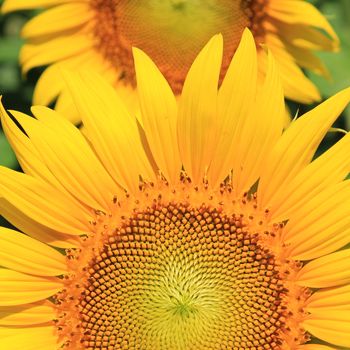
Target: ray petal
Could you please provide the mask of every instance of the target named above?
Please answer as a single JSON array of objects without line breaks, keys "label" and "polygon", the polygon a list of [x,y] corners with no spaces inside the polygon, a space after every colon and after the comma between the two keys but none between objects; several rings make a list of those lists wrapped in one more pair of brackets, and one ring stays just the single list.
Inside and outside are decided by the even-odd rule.
[{"label": "ray petal", "polygon": [[64,256],[54,249],[36,240],[16,231],[2,227],[0,227],[0,265],[4,267],[25,273],[42,276],[53,276],[60,275],[66,272],[67,268]]},{"label": "ray petal", "polygon": [[5,0],[2,6],[1,11],[2,13],[6,13],[18,10],[33,9],[34,9],[38,7],[50,7],[55,5],[67,3],[71,2],[71,0]]},{"label": "ray petal", "polygon": [[[173,183],[178,180],[181,167],[181,163],[177,139],[177,103],[174,95],[169,85],[156,66],[148,56],[140,50],[133,49],[138,89],[143,125],[151,151],[159,168],[166,178]],[[148,84],[151,80],[152,84]]]},{"label": "ray petal", "polygon": [[287,47],[280,39],[277,35],[270,35],[272,34],[266,36],[267,43],[278,63],[278,65],[281,75],[283,83],[284,92],[287,97],[302,103],[307,104],[320,100],[321,98],[320,94],[317,88],[304,74],[297,62],[295,57],[289,52]]},{"label": "ray petal", "polygon": [[322,288],[339,286],[350,282],[350,249],[346,249],[341,251],[324,256],[307,263],[299,272],[296,278],[297,284],[313,288]]},{"label": "ray petal", "polygon": [[284,239],[286,243],[291,245],[291,256],[297,260],[310,260],[328,254],[341,248],[350,242],[350,204],[349,200],[350,196],[350,181],[344,181],[329,187],[319,193],[312,196],[297,210],[293,211],[284,230]]},{"label": "ray petal", "polygon": [[47,183],[58,189],[64,189],[44,163],[39,153],[31,142],[27,135],[21,130],[18,127],[5,110],[1,102],[0,104],[0,111],[2,127],[9,142],[16,155],[18,161],[25,173],[37,178],[41,179]]},{"label": "ray petal", "polygon": [[39,120],[34,119],[14,111],[11,112],[26,132],[46,166],[54,175],[59,183],[70,193],[75,197],[92,208],[102,210],[107,210],[112,204],[112,199],[117,194],[118,189],[93,152],[79,130],[56,112],[44,107],[38,106],[32,108],[33,113]]},{"label": "ray petal", "polygon": [[244,148],[248,144],[248,140],[243,140],[242,146],[237,142],[240,138],[243,127],[248,125],[250,120],[247,117],[251,107],[255,101],[257,73],[257,67],[256,46],[252,35],[249,30],[245,30],[242,37],[240,44],[231,62],[218,94],[218,107],[217,118],[218,128],[217,139],[215,147],[215,152],[208,171],[208,175],[209,183],[214,187],[224,180],[229,174],[232,168],[236,165],[235,158],[240,152],[240,147]]},{"label": "ray petal", "polygon": [[116,182],[126,189],[133,191],[137,191],[139,187],[139,177],[141,176],[147,180],[154,180],[155,176],[147,158],[141,142],[137,126],[136,119],[127,109],[112,87],[108,84],[98,75],[87,71],[78,75],[66,74],[66,80],[71,91],[77,107],[79,111],[90,140],[99,158]]},{"label": "ray petal", "polygon": [[6,269],[0,269],[0,306],[22,305],[43,300],[52,296],[63,288],[63,283],[58,278],[52,277],[42,277],[29,275]]},{"label": "ray petal", "polygon": [[310,312],[327,312],[327,310],[350,310],[350,285],[346,285],[341,287],[331,288],[325,290],[321,290],[316,292],[308,299],[307,303],[306,310]]},{"label": "ray petal", "polygon": [[335,348],[324,345],[318,344],[304,344],[306,345],[301,345],[296,348],[296,350],[338,350]]},{"label": "ray petal", "polygon": [[79,55],[70,57],[68,59],[62,60],[47,67],[44,71],[40,76],[36,84],[33,95],[33,105],[48,105],[53,102],[53,101],[65,87],[65,83],[62,74],[62,70],[67,69],[73,70],[92,64],[99,67],[102,65],[100,64],[101,58],[97,54],[88,51]]},{"label": "ray petal", "polygon": [[335,40],[338,41],[337,35],[325,17],[318,11],[316,7],[309,3],[305,1],[285,0],[281,0],[277,1],[272,1],[270,2],[267,10],[270,16],[274,17],[283,22],[290,24],[300,24],[318,28],[323,30]]},{"label": "ray petal", "polygon": [[43,43],[35,44],[27,44],[23,46],[20,55],[20,60],[22,67],[24,73],[28,72],[31,68],[52,63],[84,52],[94,46],[91,38],[85,34],[67,35],[65,36],[61,36]]},{"label": "ray petal", "polygon": [[31,237],[44,243],[55,247],[62,248],[78,248],[80,245],[80,237],[73,234],[66,234],[52,229],[37,222],[29,217],[19,210],[13,205],[7,201],[2,198],[0,200],[0,212],[3,217],[18,229]]},{"label": "ray petal", "polygon": [[61,345],[58,339],[53,326],[45,324],[41,325],[29,327],[0,327],[0,349],[23,350],[53,350],[60,349]]},{"label": "ray petal", "polygon": [[294,177],[309,164],[318,146],[326,133],[342,111],[350,101],[350,89],[345,89],[324,102],[292,123],[278,141],[269,156],[260,178],[258,190],[258,196],[261,207],[266,208],[276,208],[282,201],[282,197],[285,198],[284,189]]},{"label": "ray petal", "polygon": [[233,162],[233,187],[238,195],[240,195],[249,190],[259,177],[269,152],[273,147],[281,135],[285,118],[285,105],[282,84],[278,69],[271,53],[269,53],[267,75],[264,84],[259,91],[257,95],[257,99],[251,113],[248,117],[243,127],[240,131],[240,138],[234,142],[237,148]]},{"label": "ray petal", "polygon": [[215,119],[217,110],[217,95],[223,48],[223,39],[221,35],[216,35],[207,44],[196,58],[186,78],[179,104],[178,127],[178,140],[181,157],[185,170],[194,183],[200,183],[207,172],[211,160],[213,156],[217,127]]},{"label": "ray petal", "polygon": [[72,201],[63,196],[59,191],[39,180],[27,175],[0,166],[0,195],[25,215],[42,224],[63,233],[81,235],[86,234],[90,229],[90,222],[92,219],[92,212],[90,216]]},{"label": "ray petal", "polygon": [[42,35],[46,35],[63,31],[69,29],[79,27],[93,18],[93,11],[89,11],[88,4],[83,2],[73,2],[54,7],[36,16],[26,23],[21,32],[22,37],[26,38],[30,38]]},{"label": "ray petal", "polygon": [[277,221],[284,220],[294,213],[303,210],[304,203],[328,187],[338,183],[344,179],[348,174],[350,170],[350,160],[349,156],[350,148],[350,132],[332,147],[303,169],[290,181],[282,191],[278,193],[279,201],[276,207],[271,207],[271,214],[273,219]]},{"label": "ray petal", "polygon": [[350,312],[341,310],[328,310],[326,311],[316,312],[312,312],[306,320],[302,324],[305,329],[313,335],[329,343],[334,344],[339,346],[350,347]]},{"label": "ray petal", "polygon": [[0,307],[0,326],[18,326],[42,324],[54,320],[57,316],[53,304],[45,301],[46,302],[39,302],[30,304],[14,306],[6,307]]}]

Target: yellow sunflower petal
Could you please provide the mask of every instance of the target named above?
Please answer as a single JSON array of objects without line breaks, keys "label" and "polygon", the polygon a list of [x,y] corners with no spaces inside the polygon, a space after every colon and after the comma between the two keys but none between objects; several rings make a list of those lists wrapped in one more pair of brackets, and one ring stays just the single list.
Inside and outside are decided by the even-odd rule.
[{"label": "yellow sunflower petal", "polygon": [[63,81],[60,77],[60,63],[55,63],[46,68],[39,78],[35,87],[33,95],[33,105],[48,105],[52,103],[59,94],[62,89],[64,85]]},{"label": "yellow sunflower petal", "polygon": [[[178,180],[181,164],[177,140],[177,105],[175,97],[169,85],[158,69],[148,56],[138,49],[133,50],[134,55],[137,81],[141,109],[143,126],[153,155],[161,171],[169,181],[173,183]],[[148,83],[152,80],[152,84]]]},{"label": "yellow sunflower petal", "polygon": [[259,201],[262,207],[278,207],[285,198],[284,189],[288,184],[311,160],[319,144],[330,127],[349,102],[350,100],[350,89],[346,89],[337,94],[321,104],[292,123],[285,132],[272,150],[270,155],[266,161],[266,166],[262,171],[259,183],[258,194]]},{"label": "yellow sunflower petal", "polygon": [[83,66],[91,64],[100,64],[96,54],[91,54],[90,52],[86,52],[77,56],[74,56],[64,60],[62,60],[47,67],[39,78],[35,87],[33,95],[33,105],[49,105],[58,95],[65,87],[65,83],[62,74],[62,70],[67,69],[74,70]]},{"label": "yellow sunflower petal", "polygon": [[339,48],[339,43],[324,35],[324,33],[317,29],[309,26],[305,25],[296,24],[296,25],[279,22],[278,25],[278,30],[283,41],[292,45],[296,47],[308,50],[317,51],[337,51]]},{"label": "yellow sunflower petal", "polygon": [[279,193],[279,201],[277,207],[272,207],[272,216],[276,221],[287,218],[291,215],[303,209],[303,204],[313,196],[326,188],[343,180],[348,174],[350,170],[350,161],[349,157],[350,147],[350,133],[346,135],[335,145],[320,156],[305,168],[291,180],[284,189],[283,193]]},{"label": "yellow sunflower petal", "polygon": [[55,247],[62,248],[78,248],[80,245],[80,238],[76,236],[69,234],[64,234],[49,228],[49,227],[42,225],[25,215],[13,205],[7,201],[2,198],[0,201],[0,212],[3,217],[13,225],[20,230],[26,234],[46,244],[51,245]]},{"label": "yellow sunflower petal", "polygon": [[29,274],[45,276],[53,276],[60,275],[66,272],[67,268],[64,256],[52,248],[29,237],[16,231],[2,227],[0,227],[0,265],[6,268]]},{"label": "yellow sunflower petal", "polygon": [[252,111],[248,118],[250,119],[250,123],[246,122],[244,127],[239,130],[240,138],[233,142],[236,148],[234,152],[235,156],[233,159],[233,187],[239,196],[250,189],[250,188],[257,180],[265,163],[268,153],[278,140],[282,133],[285,117],[285,105],[283,91],[280,76],[274,60],[271,53],[269,53],[267,75],[264,84],[259,91]]},{"label": "yellow sunflower petal", "polygon": [[307,345],[302,345],[297,347],[296,350],[336,350],[335,348],[319,344],[305,344]]},{"label": "yellow sunflower petal", "polygon": [[42,35],[46,35],[81,26],[93,18],[93,11],[90,10],[88,3],[82,2],[73,2],[57,6],[44,12],[33,18],[28,22],[24,26],[21,33],[22,37],[29,38]]},{"label": "yellow sunflower petal", "polygon": [[[115,84],[115,90],[116,90],[119,97],[123,102],[131,114],[136,115],[137,120],[141,125],[141,127],[143,123],[142,121],[140,108],[138,94],[133,88],[123,83],[123,81],[120,81],[116,83],[112,80],[109,84]],[[112,79],[113,72],[110,69],[110,74]],[[104,72],[104,77],[108,73]]]},{"label": "yellow sunflower petal", "polygon": [[308,104],[320,100],[321,98],[320,94],[316,86],[306,77],[296,61],[296,58],[288,52],[288,49],[282,41],[275,35],[269,34],[266,38],[268,46],[272,52],[278,63],[278,67],[280,71],[283,83],[284,92],[287,98],[303,103]]},{"label": "yellow sunflower petal", "polygon": [[269,15],[283,22],[290,24],[294,24],[296,23],[316,27],[323,30],[330,36],[335,40],[338,41],[338,37],[329,23],[325,17],[311,4],[305,1],[285,0],[280,0],[276,1],[272,1],[269,3],[268,10]]},{"label": "yellow sunflower petal", "polygon": [[11,326],[34,325],[49,322],[53,320],[57,317],[55,310],[52,303],[46,302],[37,302],[37,303],[22,305],[7,307],[0,307],[0,326]]},{"label": "yellow sunflower petal", "polygon": [[112,87],[96,74],[86,72],[78,76],[66,74],[66,78],[76,104],[81,116],[89,138],[99,158],[116,182],[128,190],[137,191],[139,184],[139,175],[148,180],[153,180],[155,175],[151,167],[141,144],[135,117],[131,115],[115,92]]},{"label": "yellow sunflower petal", "polygon": [[72,2],[70,1],[72,0],[5,0],[3,4],[1,9],[2,13],[7,13],[12,11],[28,9],[34,9],[38,7],[49,7],[55,5]]},{"label": "yellow sunflower petal", "polygon": [[[28,174],[45,182],[51,185],[58,190],[66,193],[68,197],[70,195],[45,164],[43,159],[28,137],[15,123],[4,109],[2,104],[0,102],[0,109],[1,121],[5,134],[9,141],[23,170]],[[28,117],[25,114],[18,112],[13,113],[25,119]],[[87,211],[86,207],[74,200],[76,205],[80,206],[83,211]]]},{"label": "yellow sunflower petal", "polygon": [[0,349],[23,350],[53,350],[60,349],[61,345],[55,333],[55,328],[51,325],[41,325],[43,326],[29,327],[0,327]]},{"label": "yellow sunflower petal", "polygon": [[33,114],[39,119],[37,120],[24,115],[12,112],[14,116],[21,125],[27,134],[40,155],[44,163],[56,178],[67,191],[87,205],[95,209],[106,210],[112,205],[112,200],[118,189],[96,157],[86,141],[78,129],[71,124],[57,113],[45,107],[32,107]]},{"label": "yellow sunflower petal", "polygon": [[338,286],[350,282],[350,249],[346,249],[311,261],[302,268],[298,274],[297,279],[297,283],[301,285],[313,288],[322,288]]},{"label": "yellow sunflower petal", "polygon": [[28,72],[31,68],[42,65],[48,64],[82,53],[91,48],[93,44],[91,39],[87,36],[83,34],[69,35],[56,38],[40,44],[26,44],[22,49],[20,55],[20,60],[22,67],[24,73]]},{"label": "yellow sunflower petal", "polygon": [[306,310],[310,312],[327,312],[328,309],[335,310],[350,310],[350,284],[342,287],[332,288],[315,292],[310,298],[308,298]]},{"label": "yellow sunflower petal", "polygon": [[89,222],[92,218],[71,200],[62,195],[59,191],[39,180],[27,175],[2,167],[0,167],[0,195],[25,215],[40,223],[53,229],[64,233],[80,235],[85,234],[90,230],[90,226]]},{"label": "yellow sunflower petal", "polygon": [[310,260],[330,253],[344,246],[350,242],[350,181],[344,181],[333,186],[329,186],[318,194],[316,193],[306,202],[301,206],[300,210],[293,211],[284,230],[284,238],[287,243],[292,245],[290,254],[297,260]]},{"label": "yellow sunflower petal", "polygon": [[217,127],[215,119],[217,108],[217,92],[223,49],[223,39],[221,34],[213,37],[200,53],[197,57],[189,71],[184,84],[179,104],[178,125],[178,141],[181,157],[185,170],[194,183],[200,183],[206,173],[213,155],[213,151],[216,137]]},{"label": "yellow sunflower petal", "polygon": [[63,285],[61,281],[57,278],[51,277],[41,277],[24,274],[19,272],[6,269],[0,269],[0,306],[21,305],[38,301],[43,300],[55,294],[62,289]]},{"label": "yellow sunflower petal", "polygon": [[[250,126],[253,121],[247,117],[255,98],[257,74],[257,60],[255,43],[251,32],[245,29],[240,44],[232,60],[219,91],[218,100],[218,107],[217,118],[218,128],[216,145],[214,146],[215,152],[208,171],[208,178],[210,183],[214,187],[228,176],[231,170],[235,164],[234,160],[240,151],[239,147],[248,146],[245,139],[242,146],[237,142],[240,136],[240,132],[243,126]],[[215,129],[208,127],[208,132],[214,133]]]},{"label": "yellow sunflower petal", "polygon": [[330,79],[330,74],[323,62],[314,54],[310,50],[301,48],[295,47],[286,43],[285,45],[286,49],[290,52],[295,59],[298,64],[303,68],[308,69],[316,74],[323,76],[328,79]]},{"label": "yellow sunflower petal", "polygon": [[77,125],[75,124],[81,123],[81,117],[78,111],[70,93],[70,92],[65,89],[64,89],[59,95],[55,105],[55,110],[60,114],[69,120],[72,124]]},{"label": "yellow sunflower petal", "polygon": [[310,315],[302,324],[305,329],[313,335],[325,341],[339,346],[350,347],[350,311],[337,310],[331,311],[327,309],[327,313],[322,311],[318,313],[314,311]]},{"label": "yellow sunflower petal", "polygon": [[10,117],[3,107],[2,103],[0,103],[0,111],[2,127],[8,140],[11,145],[22,168],[26,173],[35,177],[41,179],[59,189],[61,186],[54,176],[43,162],[39,153],[33,145],[25,133],[22,132]]}]

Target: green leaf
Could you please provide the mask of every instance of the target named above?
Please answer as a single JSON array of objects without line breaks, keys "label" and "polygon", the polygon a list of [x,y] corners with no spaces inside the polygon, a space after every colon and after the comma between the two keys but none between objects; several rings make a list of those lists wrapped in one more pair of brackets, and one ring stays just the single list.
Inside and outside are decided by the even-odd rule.
[{"label": "green leaf", "polygon": [[3,132],[1,130],[0,135],[0,165],[1,165],[14,169],[18,167],[18,163],[16,159],[16,157],[9,144]]},{"label": "green leaf", "polygon": [[20,76],[18,73],[18,67],[16,64],[12,63],[5,63],[0,65],[0,90],[2,94],[4,94],[10,91],[15,91],[19,89],[20,85]]},{"label": "green leaf", "polygon": [[5,37],[0,40],[0,62],[17,62],[18,58],[19,51],[22,45],[22,41],[18,38],[14,37]]}]

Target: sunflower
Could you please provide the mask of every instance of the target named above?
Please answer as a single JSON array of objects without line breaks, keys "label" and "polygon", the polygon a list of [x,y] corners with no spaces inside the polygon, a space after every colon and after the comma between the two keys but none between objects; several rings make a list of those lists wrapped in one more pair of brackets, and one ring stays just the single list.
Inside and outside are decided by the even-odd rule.
[{"label": "sunflower", "polygon": [[[312,161],[315,151],[328,129],[350,100],[350,89],[344,90],[294,122],[283,132],[284,103],[280,79],[272,55],[267,55],[268,69],[262,90],[257,88],[258,73],[257,54],[253,36],[246,30],[219,90],[218,86],[223,50],[223,36],[215,35],[198,55],[187,76],[181,98],[177,101],[168,83],[151,59],[140,50],[134,49],[142,121],[138,123],[111,86],[94,73],[66,73],[66,80],[84,124],[84,135],[57,112],[42,106],[32,108],[35,119],[19,112],[1,110],[3,128],[15,151],[25,174],[0,167],[0,213],[25,234],[8,228],[0,229],[0,348],[13,350],[96,349],[266,349],[325,350],[337,346],[350,346],[350,249],[342,249],[350,240],[350,183],[345,178],[350,168],[350,137],[349,133],[322,155]],[[314,344],[316,337],[329,345]]]},{"label": "sunflower", "polygon": [[266,69],[265,57],[262,47],[267,45],[273,53],[278,63],[286,96],[301,103],[310,103],[320,99],[319,92],[309,79],[304,76],[301,68],[309,69],[319,74],[327,76],[327,70],[319,59],[314,55],[313,51],[335,51],[338,47],[337,36],[323,15],[309,2],[297,0],[150,0],[144,1],[106,0],[5,0],[2,9],[3,13],[24,9],[46,8],[46,10],[28,22],[23,29],[22,35],[27,41],[21,52],[20,60],[24,73],[36,66],[50,65],[41,76],[36,87],[33,100],[34,104],[47,105],[53,102],[59,94],[55,110],[69,116],[72,121],[80,120],[76,113],[72,113],[73,103],[62,79],[59,67],[64,67],[71,70],[84,67],[98,71],[117,88],[124,100],[137,109],[136,79],[132,53],[132,46],[138,47],[147,53],[155,62],[176,94],[180,93],[189,67],[202,47],[214,34],[223,33],[225,43],[221,76],[223,77],[235,51],[245,27],[250,28],[258,45],[259,69],[262,82]]}]

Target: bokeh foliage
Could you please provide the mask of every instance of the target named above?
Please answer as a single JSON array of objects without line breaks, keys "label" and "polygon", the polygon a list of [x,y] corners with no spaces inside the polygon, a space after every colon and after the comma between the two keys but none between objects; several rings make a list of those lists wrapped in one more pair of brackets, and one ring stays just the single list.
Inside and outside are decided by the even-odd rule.
[{"label": "bokeh foliage", "polygon": [[[310,73],[309,76],[319,88],[325,98],[330,96],[342,89],[350,86],[350,0],[317,0],[319,1],[314,1],[321,10],[326,16],[333,26],[339,37],[341,42],[341,50],[337,53],[318,53],[319,56],[327,66],[331,76],[331,80],[328,81],[314,74]],[[350,108],[348,107],[344,114],[346,129],[350,130]]]}]

